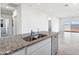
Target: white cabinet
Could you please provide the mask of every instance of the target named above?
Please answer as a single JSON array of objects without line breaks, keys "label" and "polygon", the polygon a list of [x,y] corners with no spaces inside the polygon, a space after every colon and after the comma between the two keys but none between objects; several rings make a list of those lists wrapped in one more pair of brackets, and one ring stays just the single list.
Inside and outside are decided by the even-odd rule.
[{"label": "white cabinet", "polygon": [[54,35],[50,38],[52,38],[51,43],[52,41],[51,46],[52,49],[50,50],[52,51],[52,55],[53,55],[57,54],[58,50],[58,34]]},{"label": "white cabinet", "polygon": [[26,51],[27,49],[27,55],[51,55],[51,38],[49,38],[44,40],[43,40],[28,47],[27,47]]},{"label": "white cabinet", "polygon": [[34,52],[33,51],[32,55],[51,55],[51,43],[50,45],[49,43],[45,45]]},{"label": "white cabinet", "polygon": [[12,53],[11,55],[25,55],[25,48],[21,48],[23,49],[17,50],[17,51]]}]

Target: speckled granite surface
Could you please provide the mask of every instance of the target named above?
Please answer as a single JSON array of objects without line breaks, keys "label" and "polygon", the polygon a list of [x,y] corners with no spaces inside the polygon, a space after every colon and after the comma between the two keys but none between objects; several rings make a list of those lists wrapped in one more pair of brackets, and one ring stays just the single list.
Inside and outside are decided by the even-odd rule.
[{"label": "speckled granite surface", "polygon": [[15,52],[20,49],[31,45],[36,43],[40,41],[50,37],[54,35],[55,33],[56,35],[56,32],[48,33],[50,32],[43,31],[39,33],[42,34],[48,35],[44,37],[30,42],[24,41],[23,38],[29,36],[31,34],[21,34],[13,36],[0,38],[0,55],[4,55],[9,54]]}]

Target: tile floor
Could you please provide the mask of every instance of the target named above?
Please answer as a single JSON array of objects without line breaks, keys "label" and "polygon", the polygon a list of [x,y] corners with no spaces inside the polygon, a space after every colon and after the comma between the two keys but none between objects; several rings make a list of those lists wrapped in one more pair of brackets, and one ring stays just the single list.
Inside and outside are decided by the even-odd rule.
[{"label": "tile floor", "polygon": [[59,48],[58,55],[79,55],[79,33],[69,32],[64,32],[64,38],[60,38],[59,41]]}]

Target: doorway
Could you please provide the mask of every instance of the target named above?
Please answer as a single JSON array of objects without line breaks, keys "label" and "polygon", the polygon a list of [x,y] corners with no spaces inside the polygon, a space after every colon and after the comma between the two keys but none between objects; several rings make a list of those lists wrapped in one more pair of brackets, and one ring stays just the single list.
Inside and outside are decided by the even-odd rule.
[{"label": "doorway", "polygon": [[78,18],[75,17],[73,18],[63,18],[63,27],[65,28],[62,28],[64,31],[63,30],[64,36],[63,40],[62,37],[60,41],[59,52],[59,56],[60,54],[63,55],[79,55],[79,18],[77,17]]}]

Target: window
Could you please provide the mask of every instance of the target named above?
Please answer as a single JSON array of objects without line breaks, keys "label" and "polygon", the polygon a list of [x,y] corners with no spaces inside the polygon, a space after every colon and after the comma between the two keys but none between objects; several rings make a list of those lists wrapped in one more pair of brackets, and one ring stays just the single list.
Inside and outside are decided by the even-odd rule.
[{"label": "window", "polygon": [[67,19],[65,20],[64,21],[64,31],[69,32],[79,32],[79,20],[77,19]]}]

